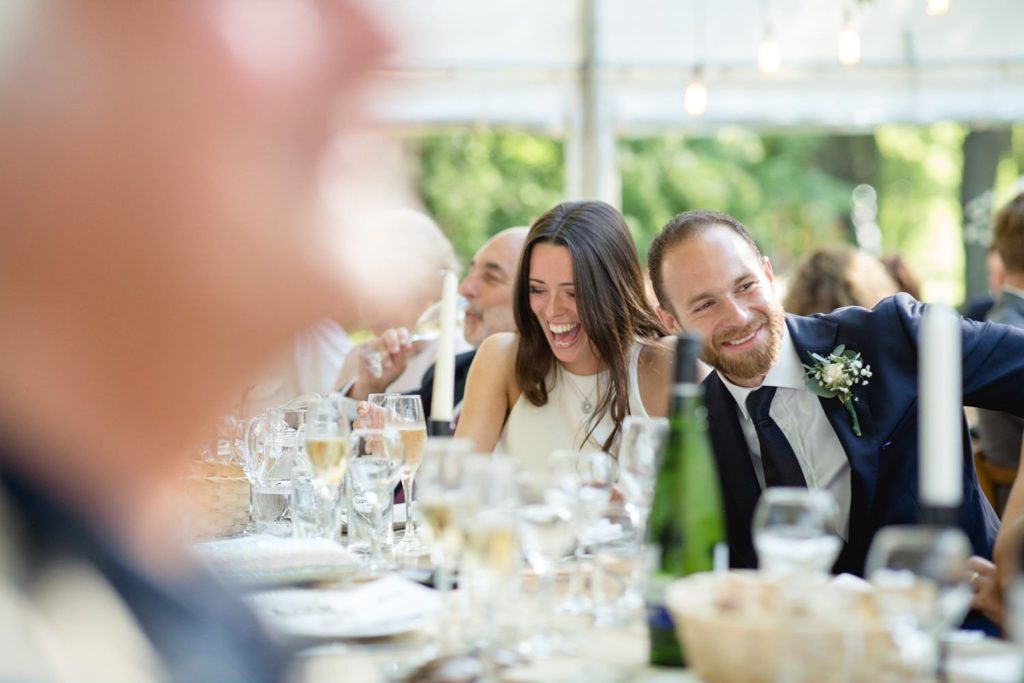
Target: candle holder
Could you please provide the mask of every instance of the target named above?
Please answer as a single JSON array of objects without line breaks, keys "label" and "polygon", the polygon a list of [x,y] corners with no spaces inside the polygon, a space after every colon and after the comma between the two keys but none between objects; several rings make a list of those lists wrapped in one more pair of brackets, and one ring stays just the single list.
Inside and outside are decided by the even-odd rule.
[{"label": "candle holder", "polygon": [[428,437],[451,437],[454,433],[454,422],[447,420],[440,420],[431,418],[427,423],[427,429]]},{"label": "candle holder", "polygon": [[960,511],[958,506],[950,506],[922,504],[920,510],[918,522],[920,526],[939,527],[959,527],[959,513]]}]

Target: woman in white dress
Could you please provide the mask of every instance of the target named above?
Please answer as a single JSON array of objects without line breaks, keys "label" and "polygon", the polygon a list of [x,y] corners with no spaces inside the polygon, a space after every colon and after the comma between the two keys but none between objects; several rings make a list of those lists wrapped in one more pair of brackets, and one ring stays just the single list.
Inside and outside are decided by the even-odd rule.
[{"label": "woman in white dress", "polygon": [[549,454],[556,449],[615,451],[623,419],[628,415],[665,415],[673,351],[661,339],[666,333],[646,297],[635,244],[621,213],[601,201],[561,203],[537,220],[529,231],[517,273],[514,297],[514,313],[518,332],[492,335],[480,346],[469,374],[463,410],[455,436],[471,438],[481,452],[508,452],[527,468],[543,467]]}]

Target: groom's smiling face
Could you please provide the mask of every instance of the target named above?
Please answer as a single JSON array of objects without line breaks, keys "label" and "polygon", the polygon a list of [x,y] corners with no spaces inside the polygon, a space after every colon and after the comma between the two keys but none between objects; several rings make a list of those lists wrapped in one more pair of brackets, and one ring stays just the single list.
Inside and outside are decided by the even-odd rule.
[{"label": "groom's smiling face", "polygon": [[769,260],[758,255],[750,244],[728,227],[717,225],[699,231],[668,249],[663,257],[662,276],[665,292],[673,311],[659,311],[667,325],[699,333],[703,339],[703,359],[721,372],[732,382],[741,386],[758,386],[779,357],[785,316],[775,294],[773,274]]}]

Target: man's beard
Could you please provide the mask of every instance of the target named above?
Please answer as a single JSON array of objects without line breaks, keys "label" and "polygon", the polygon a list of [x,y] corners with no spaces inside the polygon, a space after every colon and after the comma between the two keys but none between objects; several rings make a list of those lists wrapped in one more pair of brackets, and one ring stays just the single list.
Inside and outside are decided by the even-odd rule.
[{"label": "man's beard", "polygon": [[[785,317],[781,306],[776,305],[766,314],[758,314],[755,320],[741,330],[721,332],[703,343],[703,360],[731,380],[750,380],[762,378],[774,365],[780,356]],[[724,342],[745,338],[762,326],[767,335],[767,340],[752,349],[741,354],[724,352],[720,350]]]}]

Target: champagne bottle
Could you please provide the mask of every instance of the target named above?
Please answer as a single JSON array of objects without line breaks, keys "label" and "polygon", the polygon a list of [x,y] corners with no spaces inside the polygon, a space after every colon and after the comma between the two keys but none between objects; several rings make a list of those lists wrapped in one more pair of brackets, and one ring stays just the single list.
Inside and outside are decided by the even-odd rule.
[{"label": "champagne bottle", "polygon": [[718,474],[708,434],[701,387],[696,381],[700,341],[694,336],[679,336],[677,345],[669,421],[670,430],[666,448],[660,461],[646,537],[656,559],[650,578],[646,597],[650,643],[650,663],[660,665],[685,667],[685,656],[680,646],[671,617],[664,603],[665,590],[674,578],[726,566],[725,525]]}]

